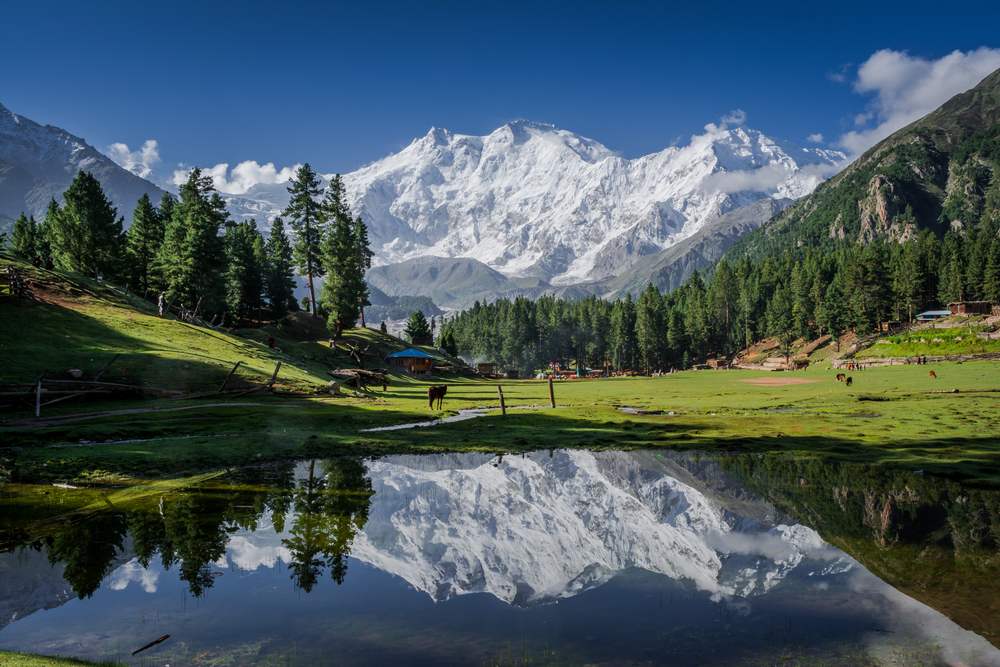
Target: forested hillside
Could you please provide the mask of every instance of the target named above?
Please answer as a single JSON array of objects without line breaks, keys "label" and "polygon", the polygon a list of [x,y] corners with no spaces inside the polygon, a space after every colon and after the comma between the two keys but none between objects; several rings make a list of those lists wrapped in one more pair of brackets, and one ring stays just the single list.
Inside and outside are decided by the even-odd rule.
[{"label": "forested hillside", "polygon": [[937,110],[879,143],[837,176],[732,247],[707,278],[696,273],[680,289],[664,294],[650,284],[637,300],[564,302],[553,299],[503,301],[479,305],[447,322],[441,333],[461,353],[531,369],[556,359],[577,359],[596,367],[608,360],[616,367],[652,370],[684,366],[712,354],[729,355],[763,337],[775,336],[787,347],[796,338],[855,331],[865,335],[887,320],[908,321],[921,310],[959,300],[1000,300],[1000,74],[997,70],[973,89],[953,98]]}]

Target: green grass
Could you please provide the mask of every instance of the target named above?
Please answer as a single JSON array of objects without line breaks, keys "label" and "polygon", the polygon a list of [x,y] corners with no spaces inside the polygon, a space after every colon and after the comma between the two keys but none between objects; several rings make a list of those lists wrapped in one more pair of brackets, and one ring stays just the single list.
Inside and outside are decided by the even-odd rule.
[{"label": "green grass", "polygon": [[95,663],[69,658],[61,658],[32,655],[21,653],[0,651],[0,665],[7,667],[57,667],[90,666],[114,667],[120,663],[106,662]]},{"label": "green grass", "polygon": [[[276,383],[279,389],[316,392],[331,380],[327,372],[331,368],[356,366],[356,362],[343,347],[343,342],[365,350],[366,365],[381,366],[385,355],[404,346],[400,340],[371,329],[360,329],[347,333],[336,350],[329,347],[327,339],[303,340],[286,327],[228,333],[156,316],[152,304],[81,277],[43,271],[22,263],[16,263],[35,286],[35,300],[18,302],[0,295],[0,357],[5,361],[0,372],[0,383],[32,383],[43,373],[61,375],[71,368],[94,374],[114,359],[103,379],[140,382],[147,386],[189,391],[217,389],[237,360],[242,362],[234,381],[261,383],[269,379],[278,361],[283,364]],[[278,350],[268,348],[267,336],[275,335]],[[11,262],[0,260],[0,272]]]},{"label": "green grass", "polygon": [[871,358],[886,357],[903,357],[923,355],[932,356],[1000,353],[1000,339],[986,339],[980,336],[990,330],[980,325],[971,325],[964,327],[933,329],[923,329],[886,337],[879,340],[872,346],[858,354],[859,357]]},{"label": "green grass", "polygon": [[[0,478],[128,482],[135,479],[166,479],[269,460],[351,453],[367,455],[455,450],[518,451],[551,447],[676,447],[729,451],[774,451],[853,462],[907,466],[986,484],[1000,484],[1000,379],[998,362],[934,365],[939,379],[929,379],[926,366],[894,366],[855,373],[852,388],[834,381],[834,373],[818,364],[794,374],[747,371],[691,371],[662,377],[563,381],[556,384],[557,409],[549,408],[545,381],[503,381],[509,415],[499,415],[496,383],[449,377],[445,415],[463,408],[485,407],[492,412],[484,418],[423,429],[366,433],[365,428],[426,420],[435,415],[427,408],[426,382],[394,375],[388,389],[334,398],[317,393],[329,380],[328,369],[355,365],[347,353],[287,329],[274,328],[280,352],[266,347],[268,331],[220,332],[154,316],[148,304],[79,278],[35,271],[30,278],[43,285],[37,301],[18,304],[0,296],[0,355],[3,359],[2,382],[29,382],[41,372],[80,368],[92,373],[119,354],[108,376],[187,390],[216,388],[236,360],[244,361],[244,379],[263,380],[281,359],[280,389],[306,391],[310,396],[278,397],[261,394],[193,400],[142,400],[86,403],[64,402],[44,409],[42,422],[33,421],[28,404],[0,421]],[[368,353],[368,367],[381,366],[383,355],[404,343],[373,330],[354,330],[347,338]],[[61,423],[45,419],[105,411],[110,414]],[[633,416],[619,410],[624,405],[661,413]],[[752,384],[760,379],[807,382],[774,386]]]}]

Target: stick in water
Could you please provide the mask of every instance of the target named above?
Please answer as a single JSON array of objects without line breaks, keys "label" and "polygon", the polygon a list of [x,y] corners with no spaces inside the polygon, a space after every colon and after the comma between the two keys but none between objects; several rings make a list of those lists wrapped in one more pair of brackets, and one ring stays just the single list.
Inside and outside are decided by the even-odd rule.
[{"label": "stick in water", "polygon": [[171,637],[167,634],[160,637],[136,650],[131,653],[132,657],[144,651],[165,641]]}]

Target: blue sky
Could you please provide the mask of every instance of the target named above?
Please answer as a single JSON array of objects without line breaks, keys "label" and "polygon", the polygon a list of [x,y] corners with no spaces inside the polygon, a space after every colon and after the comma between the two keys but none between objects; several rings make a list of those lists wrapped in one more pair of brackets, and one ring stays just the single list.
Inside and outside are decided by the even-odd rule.
[{"label": "blue sky", "polygon": [[[910,2],[728,4],[724,3],[510,2],[293,3],[149,2],[88,3],[18,2],[5,5],[0,37],[0,103],[37,121],[65,127],[105,151],[115,141],[136,149],[147,139],[157,140],[154,177],[166,179],[178,163],[208,165],[251,160],[283,166],[308,160],[324,172],[350,170],[399,149],[432,126],[483,134],[510,119],[523,118],[549,122],[591,137],[631,157],[686,139],[733,109],[744,110],[748,124],[771,135],[805,144],[809,135],[822,134],[828,146],[858,133],[857,147],[870,140],[864,133],[919,111],[946,87],[1000,65],[1000,3]],[[867,63],[873,69],[863,81],[858,68]]]}]

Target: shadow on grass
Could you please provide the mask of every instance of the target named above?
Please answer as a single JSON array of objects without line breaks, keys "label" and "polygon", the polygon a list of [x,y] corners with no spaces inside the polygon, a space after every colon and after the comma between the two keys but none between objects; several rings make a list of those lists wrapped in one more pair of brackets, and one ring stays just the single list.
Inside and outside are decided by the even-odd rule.
[{"label": "shadow on grass", "polygon": [[515,411],[504,418],[496,413],[466,421],[428,427],[372,433],[362,429],[416,422],[434,418],[438,413],[389,409],[382,406],[261,397],[250,404],[224,407],[197,406],[190,411],[134,414],[23,431],[0,428],[0,466],[11,480],[68,479],[96,474],[140,478],[168,477],[218,468],[349,453],[362,456],[469,451],[511,453],[560,448],[616,449],[668,448],[738,454],[778,452],[802,459],[895,467],[1000,488],[1000,442],[991,437],[959,437],[924,441],[890,440],[876,443],[833,436],[800,435],[720,437],[709,422],[679,418],[592,420],[557,411]]}]

